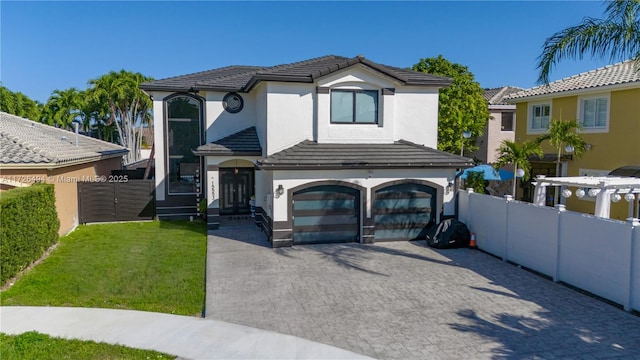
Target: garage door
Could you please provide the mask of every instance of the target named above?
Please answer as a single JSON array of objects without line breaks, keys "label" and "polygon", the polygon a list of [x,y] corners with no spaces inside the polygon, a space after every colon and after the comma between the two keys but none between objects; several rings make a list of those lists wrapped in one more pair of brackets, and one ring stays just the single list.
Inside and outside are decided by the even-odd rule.
[{"label": "garage door", "polygon": [[323,185],[304,189],[293,194],[292,206],[293,218],[293,244],[349,242],[359,242],[359,220],[360,198],[358,190],[342,186],[330,185]]},{"label": "garage door", "polygon": [[436,189],[426,185],[411,183],[406,183],[389,186],[375,191],[374,211],[375,221],[375,241],[410,240],[424,237],[426,228],[435,221],[436,199]]}]

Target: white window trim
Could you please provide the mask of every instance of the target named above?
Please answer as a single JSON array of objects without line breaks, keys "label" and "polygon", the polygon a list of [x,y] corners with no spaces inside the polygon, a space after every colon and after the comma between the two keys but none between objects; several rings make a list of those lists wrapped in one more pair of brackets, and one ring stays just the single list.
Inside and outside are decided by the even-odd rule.
[{"label": "white window trim", "polygon": [[527,134],[544,134],[548,132],[548,129],[532,129],[533,113],[533,106],[548,105],[550,109],[549,111],[550,117],[549,121],[551,122],[552,116],[551,116],[553,108],[552,100],[545,101],[533,102],[528,103],[527,114]]},{"label": "white window trim", "polygon": [[607,110],[605,123],[605,127],[596,127],[584,128],[579,132],[584,133],[608,133],[609,131],[610,116],[611,106],[611,92],[605,93],[591,94],[587,95],[578,97],[577,106],[577,120],[582,126],[583,116],[583,101],[591,99],[606,98],[607,102]]}]

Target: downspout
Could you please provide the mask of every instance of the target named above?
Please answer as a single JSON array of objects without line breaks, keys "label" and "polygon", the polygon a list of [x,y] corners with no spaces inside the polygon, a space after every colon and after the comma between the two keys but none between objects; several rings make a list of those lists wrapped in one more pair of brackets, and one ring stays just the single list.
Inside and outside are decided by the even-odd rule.
[{"label": "downspout", "polygon": [[458,173],[454,176],[453,183],[453,188],[455,200],[454,205],[455,203],[455,219],[458,220],[459,212],[459,203],[458,188],[458,184],[459,178],[463,175],[464,171],[464,169],[460,168]]}]

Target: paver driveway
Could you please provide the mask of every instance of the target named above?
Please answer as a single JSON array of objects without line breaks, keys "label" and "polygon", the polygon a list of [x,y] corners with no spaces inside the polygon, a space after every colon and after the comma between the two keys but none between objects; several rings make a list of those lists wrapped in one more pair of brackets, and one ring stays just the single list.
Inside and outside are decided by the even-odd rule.
[{"label": "paver driveway", "polygon": [[640,359],[640,318],[521,269],[481,252],[467,249],[435,250],[425,247],[425,242],[399,242],[370,245],[351,244],[295,246],[291,248],[272,249],[255,228],[229,228],[209,235],[206,312],[207,317],[303,337],[378,358],[427,359],[488,359],[503,358],[526,359],[590,359],[611,358]]}]

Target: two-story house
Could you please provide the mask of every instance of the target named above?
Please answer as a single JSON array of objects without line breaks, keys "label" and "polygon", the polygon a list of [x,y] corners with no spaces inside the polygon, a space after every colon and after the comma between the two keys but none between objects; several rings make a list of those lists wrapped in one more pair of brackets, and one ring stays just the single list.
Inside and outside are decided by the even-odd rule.
[{"label": "two-story house", "polygon": [[[560,174],[556,174],[557,151],[545,142],[543,148],[545,155],[543,159],[532,159],[532,175],[561,176],[598,176],[607,175],[622,166],[640,166],[640,73],[634,67],[633,61],[625,61],[551,82],[546,85],[531,88],[508,96],[508,101],[516,104],[516,141],[530,140],[546,133],[551,119],[566,120],[577,119],[582,127],[580,134],[587,143],[587,150],[579,159],[562,149]],[[567,198],[567,209],[588,213],[594,213],[594,198],[587,196],[580,198],[574,196]],[[629,213],[625,201],[611,205],[611,218],[625,219]],[[525,186],[523,196],[530,200],[533,194],[532,186]],[[549,188],[547,194],[549,198],[548,203],[553,204],[554,188]]]},{"label": "two-story house", "polygon": [[487,102],[490,114],[490,118],[484,130],[484,134],[476,139],[476,145],[479,148],[470,155],[475,158],[486,164],[494,164],[497,160],[497,149],[504,140],[514,141],[515,135],[516,118],[515,114],[516,106],[505,101],[504,98],[513,93],[523,90],[522,88],[507,86],[484,89],[483,96]]},{"label": "two-story house", "polygon": [[194,216],[196,199],[206,197],[208,229],[216,229],[225,217],[249,212],[251,199],[255,199],[256,219],[275,247],[322,242],[372,242],[415,238],[421,235],[428,224],[436,222],[444,215],[454,215],[454,181],[456,169],[471,166],[472,160],[437,150],[438,89],[451,84],[450,79],[379,64],[362,57],[325,56],[300,62],[270,67],[248,66],[232,66],[145,83],[140,87],[153,98],[156,152],[155,161],[157,210],[160,218]]}]

